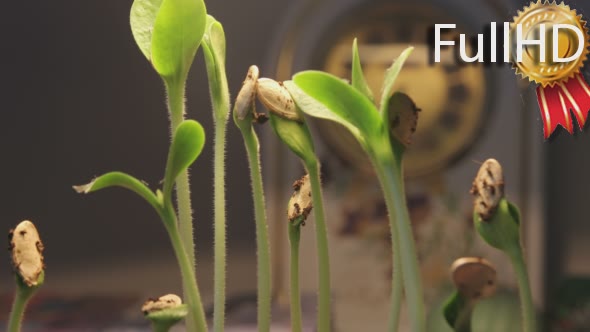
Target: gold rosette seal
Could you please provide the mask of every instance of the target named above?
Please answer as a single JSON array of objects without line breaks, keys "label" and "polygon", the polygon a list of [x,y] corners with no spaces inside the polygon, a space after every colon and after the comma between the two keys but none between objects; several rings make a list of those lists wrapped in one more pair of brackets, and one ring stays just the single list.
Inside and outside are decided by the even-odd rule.
[{"label": "gold rosette seal", "polygon": [[[581,15],[564,3],[546,2],[538,0],[518,12],[512,24],[510,33],[512,42],[510,50],[511,58],[517,73],[538,84],[537,91],[538,100],[544,125],[544,135],[546,139],[554,132],[558,125],[563,126],[571,134],[574,128],[571,111],[575,116],[581,130],[584,126],[590,109],[590,87],[586,82],[580,71],[588,55],[588,45],[589,36],[586,24]],[[525,41],[521,46],[517,44],[518,39]],[[535,44],[535,40],[543,42]]]}]

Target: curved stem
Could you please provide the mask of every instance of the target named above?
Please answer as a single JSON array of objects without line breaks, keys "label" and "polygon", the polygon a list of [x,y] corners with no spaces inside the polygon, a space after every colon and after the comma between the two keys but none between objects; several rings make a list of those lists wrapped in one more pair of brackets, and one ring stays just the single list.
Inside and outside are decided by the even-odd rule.
[{"label": "curved stem", "polygon": [[520,248],[516,248],[507,252],[510,257],[518,282],[522,314],[523,318],[523,332],[536,332],[536,318],[535,309],[532,298],[532,294],[530,286],[526,264],[522,250]]},{"label": "curved stem", "polygon": [[[25,310],[28,302],[34,293],[36,289],[27,287],[23,285],[17,285],[15,297],[11,311],[8,324],[7,331],[10,332],[20,332],[24,315]],[[17,280],[17,284],[20,282]]]},{"label": "curved stem", "polygon": [[247,129],[241,130],[244,140],[247,152],[249,164],[256,223],[257,258],[258,262],[257,272],[258,280],[257,288],[258,312],[258,331],[262,332],[266,332],[270,331],[271,312],[271,276],[270,249],[267,220],[265,208],[265,202],[262,177],[260,165],[259,142],[255,132],[249,126]]},{"label": "curved stem", "polygon": [[392,332],[397,331],[399,324],[399,319],[403,294],[403,280],[401,252],[396,216],[392,211],[395,211],[395,204],[391,190],[388,189],[386,176],[377,168],[377,175],[383,189],[385,200],[389,213],[389,218],[391,238],[392,248],[392,269],[391,286],[390,309],[390,313],[388,331]]},{"label": "curved stem", "polygon": [[301,297],[299,282],[299,254],[300,232],[300,225],[294,225],[289,221],[288,229],[290,245],[290,308],[291,332],[302,332],[302,323],[301,302],[300,295]]},{"label": "curved stem", "polygon": [[[400,285],[403,279],[410,321],[414,332],[425,332],[425,313],[420,272],[411,224],[407,208],[401,169],[392,162],[375,162],[376,169],[384,194],[386,203],[389,213],[394,258],[394,269],[392,278],[392,305],[390,331],[396,331],[401,297]],[[396,266],[401,269],[401,274],[395,271]]]},{"label": "curved stem", "polygon": [[225,149],[226,123],[215,123],[214,152],[214,331],[221,332],[224,330],[225,311],[226,273],[226,222],[225,199]]},{"label": "curved stem", "polygon": [[318,260],[319,281],[318,300],[318,332],[330,332],[330,318],[331,312],[330,295],[331,291],[330,280],[329,251],[327,229],[324,210],[320,174],[320,167],[318,161],[306,162],[306,167],[309,175],[312,192],[312,198],[316,236]]},{"label": "curved stem", "polygon": [[190,329],[187,325],[187,331],[202,332],[207,332],[207,324],[195,273],[194,265],[190,261],[189,255],[184,247],[175,216],[173,211],[168,210],[161,214],[162,216],[176,256],[178,261],[181,273],[186,301],[189,309],[187,317],[192,316],[194,325]]},{"label": "curved stem", "polygon": [[[196,263],[192,211],[190,196],[190,184],[188,170],[181,173],[176,180],[176,194],[178,214],[178,226],[184,249],[185,248],[187,257],[194,275]],[[184,121],[185,107],[185,101],[184,97],[185,91],[185,83],[183,79],[179,82],[173,81],[166,81],[165,83],[167,94],[167,99],[171,125],[171,136],[175,132],[177,127]],[[186,320],[187,324],[187,329],[190,331],[196,328],[194,318],[189,310]],[[188,290],[184,286],[184,297],[189,297]]]}]

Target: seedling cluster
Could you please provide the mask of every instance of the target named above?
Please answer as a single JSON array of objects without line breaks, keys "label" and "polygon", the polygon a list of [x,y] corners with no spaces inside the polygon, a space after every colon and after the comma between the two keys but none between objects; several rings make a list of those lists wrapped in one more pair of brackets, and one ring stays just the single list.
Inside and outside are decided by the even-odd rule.
[{"label": "seedling cluster", "polygon": [[[404,188],[403,159],[417,126],[419,109],[409,96],[393,90],[395,81],[413,48],[404,50],[386,72],[378,102],[364,79],[356,39],[352,47],[352,75],[350,83],[322,71],[306,71],[295,74],[291,80],[283,82],[261,77],[257,66],[251,66],[233,107],[233,121],[242,134],[249,161],[255,217],[258,289],[258,331],[271,331],[271,274],[270,251],[259,143],[254,126],[269,122],[278,139],[300,159],[307,174],[293,184],[294,193],[287,207],[284,222],[288,222],[291,267],[290,298],[292,331],[302,331],[302,320],[299,281],[299,247],[300,233],[309,215],[313,215],[317,246],[318,280],[317,331],[332,332],[331,285],[327,222],[322,196],[321,167],[307,121],[309,117],[333,121],[345,127],[359,143],[369,158],[382,189],[389,215],[392,255],[391,297],[389,331],[398,331],[401,303],[404,295],[413,332],[427,331],[421,278]],[[78,193],[88,194],[113,186],[124,187],[142,197],[158,214],[169,236],[182,275],[185,303],[180,296],[171,294],[148,300],[141,309],[156,331],[167,331],[175,324],[185,318],[187,330],[193,332],[207,332],[209,323],[205,315],[195,272],[192,211],[188,169],[199,156],[205,143],[205,131],[197,121],[185,118],[185,98],[186,80],[197,50],[201,45],[204,54],[214,120],[214,312],[211,329],[224,332],[226,263],[225,137],[230,111],[230,100],[225,67],[226,44],[222,24],[207,14],[204,0],[135,0],[131,8],[131,29],[140,50],[162,79],[167,95],[171,142],[161,188],[154,191],[128,173],[112,172],[99,176],[86,185],[73,186]],[[519,234],[520,219],[516,207],[504,198],[502,171],[498,162],[491,160],[484,163],[475,180],[472,192],[475,196],[474,223],[481,236],[492,246],[504,251],[511,258],[518,276],[523,307],[525,332],[534,332],[534,314]],[[478,300],[493,293],[496,273],[491,263],[479,258],[464,258],[453,265],[453,277],[457,290],[441,313],[455,331],[469,331],[472,311]],[[17,282],[17,291],[8,331],[19,331],[26,302],[43,283],[45,275],[40,237],[32,223],[24,221],[11,234],[11,247]],[[255,110],[256,98],[269,110],[266,115]]]}]

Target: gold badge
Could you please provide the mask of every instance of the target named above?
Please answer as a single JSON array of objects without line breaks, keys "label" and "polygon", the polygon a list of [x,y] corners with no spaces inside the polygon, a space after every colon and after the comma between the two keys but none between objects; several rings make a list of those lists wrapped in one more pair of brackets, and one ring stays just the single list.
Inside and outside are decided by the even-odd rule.
[{"label": "gold badge", "polygon": [[[510,33],[512,37],[511,58],[518,74],[544,87],[553,86],[561,82],[565,82],[576,75],[582,67],[588,53],[588,33],[581,15],[577,15],[576,11],[563,3],[545,2],[540,0],[519,11],[512,24]],[[543,50],[539,45],[531,44],[521,47],[513,43],[516,35],[520,35],[523,40],[537,40],[542,37],[545,46]],[[563,28],[564,24],[577,28],[577,31]],[[579,43],[584,43],[583,50],[579,51]],[[560,59],[572,59],[568,61],[557,61]],[[521,53],[520,60],[517,54]]]}]

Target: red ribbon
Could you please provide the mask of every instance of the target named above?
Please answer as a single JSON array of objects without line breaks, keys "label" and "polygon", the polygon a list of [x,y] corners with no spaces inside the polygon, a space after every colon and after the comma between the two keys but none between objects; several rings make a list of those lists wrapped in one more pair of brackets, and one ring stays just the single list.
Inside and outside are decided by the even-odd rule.
[{"label": "red ribbon", "polygon": [[559,124],[563,127],[571,134],[573,134],[573,120],[570,112],[573,111],[581,131],[586,122],[590,108],[590,87],[581,74],[577,74],[565,83],[561,82],[556,83],[553,87],[537,87],[537,96],[544,125],[544,135],[545,139],[549,138]]}]

